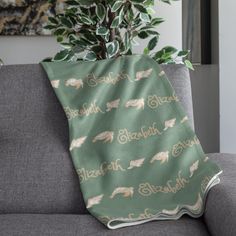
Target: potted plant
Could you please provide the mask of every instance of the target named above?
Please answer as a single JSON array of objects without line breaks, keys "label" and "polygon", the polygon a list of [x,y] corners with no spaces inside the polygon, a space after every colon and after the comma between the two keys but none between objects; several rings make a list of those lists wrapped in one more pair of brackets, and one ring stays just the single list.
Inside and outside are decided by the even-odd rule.
[{"label": "potted plant", "polygon": [[[187,58],[189,51],[180,51],[171,46],[167,46],[158,51],[155,51],[160,36],[156,29],[158,25],[164,22],[164,18],[154,17],[154,0],[97,0],[93,1],[89,0],[67,0],[64,14],[56,14],[55,17],[49,17],[49,24],[44,28],[52,31],[53,35],[57,36],[57,41],[64,49],[57,53],[54,57],[46,60],[61,61],[72,61],[83,60],[94,61],[109,58],[115,58],[121,55],[129,55],[133,54],[133,45],[137,44],[137,40],[141,40],[149,38],[149,42],[145,48],[143,53],[148,55],[160,64],[168,64],[183,61],[189,69],[193,69],[191,62]],[[169,4],[175,0],[158,0]],[[51,3],[56,0],[50,0]]]}]

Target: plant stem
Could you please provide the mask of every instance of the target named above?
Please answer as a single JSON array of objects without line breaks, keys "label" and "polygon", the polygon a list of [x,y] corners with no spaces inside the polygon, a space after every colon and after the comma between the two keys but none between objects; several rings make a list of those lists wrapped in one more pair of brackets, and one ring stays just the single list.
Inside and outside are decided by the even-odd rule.
[{"label": "plant stem", "polygon": [[110,35],[109,40],[110,42],[114,41],[116,34],[116,33],[115,29],[111,28],[112,23],[114,19],[116,16],[116,14],[110,11],[112,10],[109,8],[108,13],[108,17],[109,21],[108,22],[108,27],[110,31]]}]

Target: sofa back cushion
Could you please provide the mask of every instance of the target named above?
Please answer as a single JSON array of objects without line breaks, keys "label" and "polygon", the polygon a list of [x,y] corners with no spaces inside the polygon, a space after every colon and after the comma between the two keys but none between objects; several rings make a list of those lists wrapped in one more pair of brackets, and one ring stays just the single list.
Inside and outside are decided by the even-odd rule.
[{"label": "sofa back cushion", "polygon": [[[78,178],[72,164],[71,158],[68,150],[69,144],[67,120],[60,104],[57,99],[44,71],[40,65],[14,65],[10,66],[5,66],[0,69],[0,214],[7,213],[87,213],[80,189]],[[163,66],[163,67],[184,107],[193,125],[192,103],[190,82],[188,70],[183,66],[179,65]]]}]

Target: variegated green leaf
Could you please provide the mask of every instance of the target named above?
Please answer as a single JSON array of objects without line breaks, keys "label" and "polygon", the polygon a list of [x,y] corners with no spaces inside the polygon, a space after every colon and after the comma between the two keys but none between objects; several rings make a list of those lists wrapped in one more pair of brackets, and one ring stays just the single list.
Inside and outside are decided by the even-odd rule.
[{"label": "variegated green leaf", "polygon": [[156,17],[158,18],[153,18],[151,21],[151,25],[154,26],[156,26],[162,23],[163,21],[164,23],[164,19],[162,18],[160,18]]},{"label": "variegated green leaf", "polygon": [[61,36],[57,36],[57,42],[59,43],[63,41],[63,37]]},{"label": "variegated green leaf", "polygon": [[70,28],[74,27],[73,26],[73,24],[70,19],[65,17],[61,17],[60,19],[62,24],[67,27]]},{"label": "variegated green leaf", "polygon": [[118,16],[116,16],[112,22],[111,27],[112,28],[117,28],[119,26],[120,22],[120,17]]},{"label": "variegated green leaf", "polygon": [[97,28],[96,33],[98,35],[107,35],[109,32],[109,30],[105,27],[102,26],[102,27]]},{"label": "variegated green leaf", "polygon": [[148,46],[149,51],[153,50],[156,46],[158,42],[158,37],[156,36],[154,37],[149,41]]},{"label": "variegated green leaf", "polygon": [[194,70],[194,68],[192,64],[189,60],[185,60],[184,63],[186,66],[188,68],[192,70]]},{"label": "variegated green leaf", "polygon": [[134,6],[139,12],[143,13],[148,14],[148,13],[147,9],[143,6],[139,4],[134,4]]},{"label": "variegated green leaf", "polygon": [[66,0],[65,3],[72,6],[79,6],[80,4],[78,1],[74,0]]},{"label": "variegated green leaf", "polygon": [[93,22],[90,18],[83,16],[81,16],[80,19],[84,24],[88,25],[92,25],[93,23]]},{"label": "variegated green leaf", "polygon": [[93,51],[89,51],[84,57],[83,59],[87,61],[96,61],[97,60],[97,56],[96,55]]},{"label": "variegated green leaf", "polygon": [[150,23],[148,22],[150,22],[150,18],[148,14],[144,13],[140,13],[140,15],[139,15],[141,20],[144,22]]},{"label": "variegated green leaf", "polygon": [[66,32],[66,29],[64,28],[59,28],[52,33],[57,36],[62,35]]},{"label": "variegated green leaf", "polygon": [[132,3],[143,3],[147,0],[131,0]]},{"label": "variegated green leaf", "polygon": [[63,50],[56,54],[54,58],[53,57],[53,61],[61,61],[65,60],[68,56],[69,55],[69,51],[66,49],[64,50]]},{"label": "variegated green leaf", "polygon": [[123,4],[123,1],[115,1],[115,2],[112,6],[111,11],[114,12],[115,12],[120,9]]},{"label": "variegated green leaf", "polygon": [[57,19],[53,17],[48,17],[48,19],[50,23],[55,25],[59,23]]},{"label": "variegated green leaf", "polygon": [[117,54],[119,50],[119,43],[116,39],[115,41],[107,43],[106,46],[107,50],[108,58],[111,58]]},{"label": "variegated green leaf", "polygon": [[149,37],[149,33],[148,35],[147,31],[142,31],[138,33],[138,37],[142,39],[145,39]]},{"label": "variegated green leaf", "polygon": [[103,21],[106,15],[106,10],[104,6],[102,4],[98,4],[96,7],[96,14],[101,21]]},{"label": "variegated green leaf", "polygon": [[129,32],[126,32],[124,36],[124,41],[125,53],[130,49],[131,43],[130,39]]},{"label": "variegated green leaf", "polygon": [[150,51],[147,47],[143,49],[145,50],[142,52],[146,55],[148,55]]},{"label": "variegated green leaf", "polygon": [[179,57],[184,57],[188,56],[189,52],[189,50],[182,50],[184,51],[179,51],[177,55]]}]

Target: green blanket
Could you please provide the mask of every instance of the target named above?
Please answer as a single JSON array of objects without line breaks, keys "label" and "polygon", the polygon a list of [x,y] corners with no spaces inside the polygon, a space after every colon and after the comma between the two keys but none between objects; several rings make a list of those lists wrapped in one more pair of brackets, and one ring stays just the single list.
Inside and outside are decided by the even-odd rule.
[{"label": "green blanket", "polygon": [[189,124],[188,118],[183,111],[178,99],[165,74],[157,63],[147,56],[136,55],[92,62],[42,62],[43,67],[46,71],[57,96],[63,107],[68,119],[70,140],[69,148],[73,161],[74,166],[78,174],[85,203],[90,213],[109,228],[113,229],[142,223],[154,220],[177,219],[186,213],[193,217],[200,217],[204,211],[206,196],[210,188],[219,182],[218,176],[222,172],[218,166],[210,161],[203,152],[198,139]]}]

